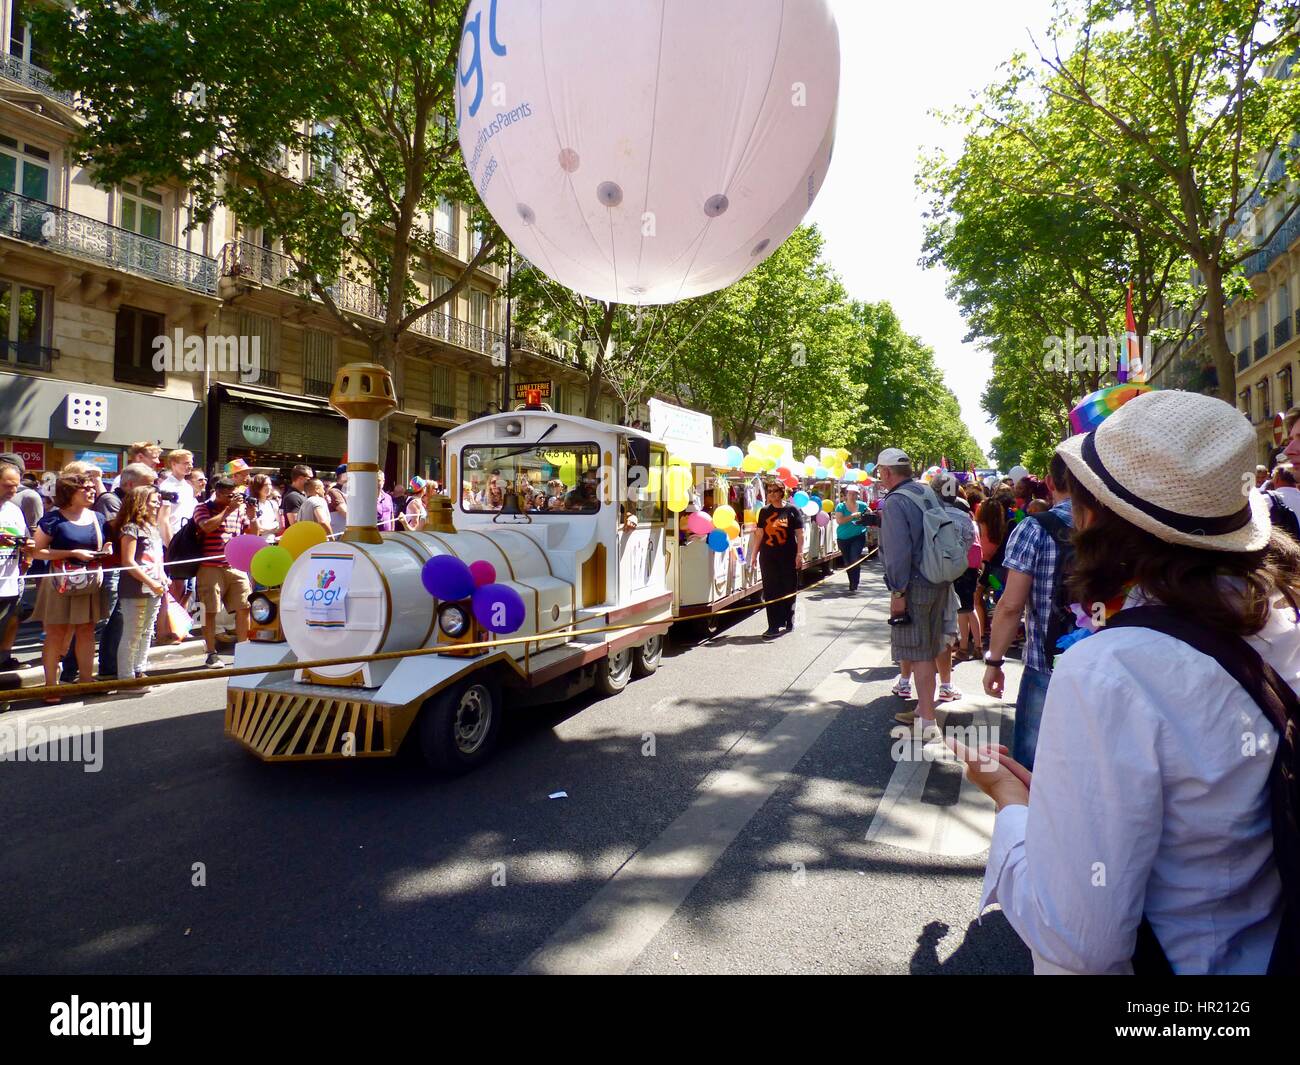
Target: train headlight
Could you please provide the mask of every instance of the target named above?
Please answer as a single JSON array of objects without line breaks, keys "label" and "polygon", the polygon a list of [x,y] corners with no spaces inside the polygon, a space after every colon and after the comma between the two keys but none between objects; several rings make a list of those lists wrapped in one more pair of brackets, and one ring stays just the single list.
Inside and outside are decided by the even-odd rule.
[{"label": "train headlight", "polygon": [[249,604],[251,618],[256,624],[264,626],[272,624],[276,618],[277,608],[270,598],[260,593],[250,597]]},{"label": "train headlight", "polygon": [[466,610],[458,605],[445,606],[440,612],[438,622],[442,632],[453,639],[457,639],[463,636],[469,630],[470,620]]}]

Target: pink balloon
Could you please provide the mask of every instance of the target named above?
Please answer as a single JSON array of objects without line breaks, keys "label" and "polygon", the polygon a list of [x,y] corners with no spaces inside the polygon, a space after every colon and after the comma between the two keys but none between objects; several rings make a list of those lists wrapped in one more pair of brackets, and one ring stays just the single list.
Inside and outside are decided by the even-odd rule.
[{"label": "pink balloon", "polygon": [[689,515],[686,522],[688,531],[696,535],[707,536],[714,528],[714,522],[707,514],[698,511]]},{"label": "pink balloon", "polygon": [[829,523],[830,519],[828,514],[824,512],[818,512],[814,520],[819,527],[824,527]]},{"label": "pink balloon", "polygon": [[233,538],[226,544],[224,552],[227,563],[233,568],[247,573],[250,568],[253,555],[266,546],[268,542],[261,537],[250,534],[243,534]]},{"label": "pink balloon", "polygon": [[476,588],[495,583],[497,578],[495,567],[491,563],[484,560],[480,560],[470,563],[469,569]]}]

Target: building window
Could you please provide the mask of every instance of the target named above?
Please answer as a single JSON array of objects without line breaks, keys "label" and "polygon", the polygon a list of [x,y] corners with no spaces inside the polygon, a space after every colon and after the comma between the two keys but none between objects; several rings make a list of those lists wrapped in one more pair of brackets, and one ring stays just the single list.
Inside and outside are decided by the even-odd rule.
[{"label": "building window", "polygon": [[319,330],[305,329],[303,335],[303,361],[304,395],[328,396],[331,392],[335,371],[335,337]]},{"label": "building window", "polygon": [[247,347],[255,362],[259,375],[251,382],[273,388],[278,388],[278,338],[275,319],[245,311],[239,316],[239,336],[247,339]]},{"label": "building window", "polygon": [[47,340],[49,333],[48,317],[52,299],[49,291],[6,279],[0,279],[0,362],[36,369],[51,370]]},{"label": "building window", "polygon": [[1277,374],[1282,401],[1281,411],[1288,411],[1293,405],[1292,370],[1289,366]]},{"label": "building window", "polygon": [[450,419],[455,418],[455,383],[454,372],[451,367],[435,363],[431,365],[431,410],[434,417]]},{"label": "building window", "polygon": [[159,389],[165,385],[165,372],[153,367],[154,339],[165,334],[165,321],[163,315],[137,308],[122,306],[116,315],[114,364],[114,378],[118,381]]},{"label": "building window", "polygon": [[163,240],[163,221],[164,197],[162,193],[134,184],[123,184],[121,188],[119,216],[120,227],[134,233],[157,240]]},{"label": "building window", "polygon": [[1267,378],[1258,383],[1256,387],[1259,396],[1260,404],[1260,412],[1261,420],[1268,420],[1272,415],[1270,389],[1270,383]]},{"label": "building window", "polygon": [[482,375],[470,373],[468,381],[468,414],[471,419],[481,417],[488,413],[490,389],[488,379]]},{"label": "building window", "polygon": [[17,140],[8,136],[0,135],[0,190],[19,194],[31,199],[48,202],[50,153],[43,149]]},{"label": "building window", "polygon": [[9,18],[9,54],[33,65],[48,69],[49,64],[45,50],[34,39],[30,25],[26,21],[23,9],[25,5],[24,0],[11,0]]},{"label": "building window", "polygon": [[491,301],[488,294],[477,290],[470,290],[469,295],[469,320],[471,324],[480,329],[491,330]]},{"label": "building window", "polygon": [[326,122],[316,122],[312,129],[312,135],[316,139],[308,153],[306,168],[307,178],[324,178],[342,186],[342,172],[339,164],[333,126]]},{"label": "building window", "polygon": [[1239,393],[1238,397],[1239,401],[1239,407],[1241,411],[1248,419],[1251,417],[1250,400],[1250,391],[1248,389]]}]

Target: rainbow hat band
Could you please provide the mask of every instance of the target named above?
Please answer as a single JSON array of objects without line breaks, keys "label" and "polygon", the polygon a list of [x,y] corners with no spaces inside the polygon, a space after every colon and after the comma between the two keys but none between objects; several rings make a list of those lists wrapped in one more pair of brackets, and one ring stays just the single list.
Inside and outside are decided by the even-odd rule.
[{"label": "rainbow hat band", "polygon": [[1070,412],[1071,432],[1076,435],[1094,431],[1107,417],[1136,396],[1152,391],[1152,386],[1141,383],[1125,383],[1111,386],[1095,391],[1082,399]]}]

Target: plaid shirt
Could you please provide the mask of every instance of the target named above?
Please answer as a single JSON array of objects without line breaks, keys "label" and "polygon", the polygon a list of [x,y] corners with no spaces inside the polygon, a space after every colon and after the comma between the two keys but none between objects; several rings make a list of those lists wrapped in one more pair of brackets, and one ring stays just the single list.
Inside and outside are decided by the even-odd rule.
[{"label": "plaid shirt", "polygon": [[[1043,645],[1052,604],[1054,578],[1058,552],[1056,543],[1039,522],[1030,516],[1017,524],[1008,538],[1004,561],[1008,569],[1027,574],[1033,579],[1026,619],[1026,636],[1024,666],[1044,672],[1050,670],[1050,662]],[[1072,526],[1071,501],[1067,499],[1051,509]]]}]

